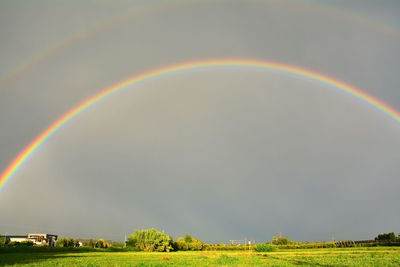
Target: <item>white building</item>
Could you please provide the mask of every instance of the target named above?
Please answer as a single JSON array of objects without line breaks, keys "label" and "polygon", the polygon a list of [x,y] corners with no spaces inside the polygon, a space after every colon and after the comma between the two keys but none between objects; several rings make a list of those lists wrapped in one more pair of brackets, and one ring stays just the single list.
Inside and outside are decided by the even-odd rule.
[{"label": "white building", "polygon": [[6,236],[6,244],[8,244],[14,242],[18,243],[25,242],[31,242],[35,245],[44,246],[50,246],[54,247],[56,245],[56,241],[58,237],[59,236],[51,234],[33,233],[28,233],[27,235],[23,236],[16,235],[12,236]]}]

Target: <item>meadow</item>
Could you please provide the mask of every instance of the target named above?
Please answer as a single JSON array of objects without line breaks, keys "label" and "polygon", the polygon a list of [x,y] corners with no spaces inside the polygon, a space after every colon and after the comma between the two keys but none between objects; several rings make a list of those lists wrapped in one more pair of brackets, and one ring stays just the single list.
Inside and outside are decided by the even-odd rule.
[{"label": "meadow", "polygon": [[264,253],[259,253],[252,251],[198,251],[166,252],[134,252],[130,251],[122,252],[112,252],[105,250],[95,250],[91,251],[78,249],[70,250],[57,250],[53,251],[49,250],[30,252],[7,250],[0,252],[0,266],[16,265],[21,266],[166,266],[170,265],[181,266],[296,266],[302,265],[323,266],[400,266],[400,247],[371,247],[367,248],[357,247],[355,248],[336,248],[285,250],[281,249],[277,251]]}]

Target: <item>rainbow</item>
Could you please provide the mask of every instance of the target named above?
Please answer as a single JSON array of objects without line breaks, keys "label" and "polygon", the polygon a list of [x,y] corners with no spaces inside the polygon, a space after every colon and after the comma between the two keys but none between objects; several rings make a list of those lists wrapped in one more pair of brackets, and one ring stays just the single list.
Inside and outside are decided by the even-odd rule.
[{"label": "rainbow", "polygon": [[166,3],[162,2],[148,6],[147,2],[140,8],[133,8],[127,11],[98,24],[93,27],[83,31],[80,31],[59,43],[56,43],[52,46],[34,55],[26,61],[2,77],[0,79],[0,89],[5,88],[11,83],[18,79],[23,73],[35,67],[35,66],[48,59],[60,52],[74,45],[99,33],[113,28],[123,23],[133,19],[136,20],[150,15],[157,12],[165,11],[179,7],[183,5],[180,0],[171,0]]},{"label": "rainbow", "polygon": [[[157,12],[164,12],[169,9],[173,10],[184,5],[193,4],[193,2],[187,2],[179,0],[169,0],[168,3],[162,2],[150,6],[146,6],[139,9],[135,8],[96,25],[92,28],[79,32],[52,46],[34,55],[26,61],[12,70],[11,70],[2,77],[0,77],[0,89],[4,89],[11,83],[18,79],[25,72],[40,64],[40,63],[62,51],[85,39],[89,39],[96,34],[120,25],[128,21],[129,19],[149,16]],[[322,3],[315,3],[311,6],[306,5],[309,11],[311,7],[315,8],[314,12],[324,12],[328,11],[333,13],[337,17],[341,17],[344,19],[349,19],[359,23],[367,25],[369,29],[375,28],[391,34],[398,38],[400,37],[400,33],[398,29],[379,21],[356,14],[354,14],[344,9],[341,9],[330,4],[321,2]],[[296,8],[304,7],[300,3],[290,2]]]},{"label": "rainbow", "polygon": [[252,67],[283,72],[309,78],[324,83],[333,87],[340,91],[344,92],[360,99],[386,114],[398,122],[400,122],[400,113],[379,100],[355,87],[323,74],[303,68],[276,62],[259,60],[243,59],[215,59],[211,60],[192,61],[168,66],[148,71],[125,80],[103,90],[99,93],[87,99],[67,112],[53,123],[33,140],[6,168],[1,174],[0,179],[0,190],[4,187],[6,183],[28,158],[48,139],[61,127],[66,124],[81,113],[86,110],[100,100],[123,88],[157,76],[169,74],[186,70],[194,69],[217,66],[229,66]]}]

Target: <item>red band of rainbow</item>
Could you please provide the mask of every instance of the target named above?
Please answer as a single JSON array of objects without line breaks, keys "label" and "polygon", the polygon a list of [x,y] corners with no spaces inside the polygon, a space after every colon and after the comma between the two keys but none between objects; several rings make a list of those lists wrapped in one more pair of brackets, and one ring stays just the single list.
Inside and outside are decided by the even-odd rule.
[{"label": "red band of rainbow", "polygon": [[77,115],[85,110],[98,101],[106,97],[112,93],[125,87],[156,76],[191,69],[215,66],[243,66],[260,68],[280,71],[310,78],[322,82],[342,91],[354,96],[368,103],[377,109],[385,113],[396,121],[400,123],[400,113],[377,99],[357,88],[335,79],[317,72],[298,67],[276,62],[258,60],[242,59],[215,59],[213,60],[193,61],[172,65],[149,71],[143,73],[116,84],[103,90],[99,93],[87,99],[73,108],[55,121],[29,144],[6,168],[2,173],[0,177],[0,190],[4,187],[6,183],[24,162],[29,157],[39,148],[39,146],[55,133],[55,131],[64,125]]}]

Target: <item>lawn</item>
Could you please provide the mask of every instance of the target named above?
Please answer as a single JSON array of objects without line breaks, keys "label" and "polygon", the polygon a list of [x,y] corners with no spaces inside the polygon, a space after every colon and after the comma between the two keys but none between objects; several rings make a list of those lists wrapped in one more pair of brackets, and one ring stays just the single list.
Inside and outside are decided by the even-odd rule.
[{"label": "lawn", "polygon": [[325,266],[400,266],[400,247],[375,247],[373,248],[322,249],[294,250],[283,250],[267,253],[219,251],[182,252],[160,253],[138,252],[86,252],[77,250],[73,252],[32,252],[24,253],[4,252],[0,253],[0,265],[45,266],[165,266],[169,265],[182,266],[252,266],[256,265],[267,266],[294,266],[302,265]]}]

